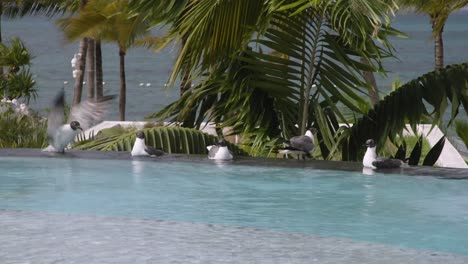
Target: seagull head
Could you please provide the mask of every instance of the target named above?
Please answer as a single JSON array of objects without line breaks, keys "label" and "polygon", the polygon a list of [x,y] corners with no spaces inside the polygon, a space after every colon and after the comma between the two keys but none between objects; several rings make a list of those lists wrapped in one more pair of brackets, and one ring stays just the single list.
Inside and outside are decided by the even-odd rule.
[{"label": "seagull head", "polygon": [[362,145],[370,148],[372,148],[376,146],[375,144],[375,141],[372,139],[368,139],[364,145]]},{"label": "seagull head", "polygon": [[78,129],[82,131],[84,130],[82,129],[79,122],[77,121],[73,121],[70,123],[70,127],[74,130],[77,130]]},{"label": "seagull head", "polygon": [[317,133],[317,129],[313,127],[309,128],[306,132],[305,135],[312,139],[313,139],[315,134]]},{"label": "seagull head", "polygon": [[136,137],[140,139],[145,139],[145,135],[143,131],[139,130],[141,131],[137,131],[136,133]]},{"label": "seagull head", "polygon": [[227,142],[223,139],[220,139],[217,144],[217,146],[223,147],[227,146],[226,143]]}]

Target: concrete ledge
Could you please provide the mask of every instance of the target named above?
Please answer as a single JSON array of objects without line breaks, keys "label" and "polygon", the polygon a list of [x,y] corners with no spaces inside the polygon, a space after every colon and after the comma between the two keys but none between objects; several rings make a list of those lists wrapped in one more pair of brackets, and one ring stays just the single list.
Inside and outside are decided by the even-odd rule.
[{"label": "concrete ledge", "polygon": [[[463,158],[456,148],[452,145],[450,141],[446,140],[443,150],[436,164],[438,167],[457,168],[468,168],[468,166]],[[99,124],[89,129],[84,132],[86,137],[93,133],[95,134],[101,130],[104,129],[119,125],[126,128],[129,127],[134,127],[141,130],[146,124],[152,122],[138,121],[104,121]],[[436,126],[431,130],[431,125],[425,124],[417,125],[417,134],[425,136],[432,147],[436,144],[439,139],[445,134]],[[217,136],[214,123],[207,123],[201,130],[206,133]],[[407,130],[404,131],[404,135],[414,135],[410,126],[407,124]],[[240,141],[238,136],[233,136],[228,140],[236,144]],[[168,123],[164,124],[168,126]]]},{"label": "concrete ledge", "polygon": [[[112,160],[133,161],[135,160],[147,162],[178,162],[201,163],[212,164],[216,166],[258,166],[302,169],[321,170],[336,170],[352,172],[360,172],[367,174],[360,162],[326,161],[324,160],[313,160],[281,159],[246,157],[236,156],[234,160],[226,161],[221,161],[209,160],[206,155],[169,154],[158,157],[132,157],[129,152],[121,151],[107,151],[77,150],[73,149],[69,150],[64,153],[42,152],[41,149],[18,148],[14,149],[4,148],[0,148],[0,159],[3,157],[24,157],[43,158],[66,159],[91,159]],[[440,177],[442,179],[468,180],[468,169],[454,168],[448,168],[421,166],[405,166],[405,167],[394,169],[389,169],[373,171],[372,174],[387,175],[426,176]]]}]

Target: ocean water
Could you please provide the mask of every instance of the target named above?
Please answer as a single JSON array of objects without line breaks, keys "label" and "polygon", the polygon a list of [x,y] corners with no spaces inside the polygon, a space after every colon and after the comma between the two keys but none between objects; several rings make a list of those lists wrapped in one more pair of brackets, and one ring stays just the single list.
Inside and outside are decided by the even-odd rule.
[{"label": "ocean water", "polygon": [[[64,80],[69,82],[65,86],[68,99],[71,100],[73,81],[70,60],[78,50],[78,43],[67,43],[56,26],[53,19],[36,16],[10,20],[2,18],[2,27],[4,39],[14,36],[20,37],[26,44],[35,57],[31,69],[38,84],[38,99],[31,103],[32,107],[42,112],[50,103],[57,91],[64,85]],[[169,90],[164,88],[178,50],[174,45],[156,54],[145,49],[140,48],[130,49],[126,57],[127,96],[127,120],[141,120],[144,116],[157,111],[178,98],[179,92],[177,88]],[[379,86],[385,95],[393,80],[399,77],[404,83],[433,69],[433,43],[431,39],[431,27],[428,17],[422,15],[408,14],[399,14],[395,20],[394,27],[408,34],[409,39],[394,39],[393,44],[399,59],[385,60],[384,65],[389,72],[387,76],[377,76]],[[468,10],[463,10],[451,15],[446,25],[444,33],[445,47],[445,64],[468,62]],[[105,93],[118,94],[119,82],[118,47],[114,44],[104,44],[103,50]],[[107,119],[112,120],[118,120],[118,108],[117,103]]]}]

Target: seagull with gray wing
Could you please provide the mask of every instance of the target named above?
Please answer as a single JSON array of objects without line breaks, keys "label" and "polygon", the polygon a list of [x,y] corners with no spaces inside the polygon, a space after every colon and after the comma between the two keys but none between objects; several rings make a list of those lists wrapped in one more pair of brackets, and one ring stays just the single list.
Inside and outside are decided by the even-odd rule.
[{"label": "seagull with gray wing", "polygon": [[136,139],[132,149],[131,154],[133,156],[152,156],[152,157],[156,156],[160,156],[164,155],[164,151],[160,149],[156,149],[152,147],[145,144],[145,135],[143,131],[137,131],[136,135]]},{"label": "seagull with gray wing", "polygon": [[303,158],[305,161],[305,156],[311,158],[311,156],[310,152],[315,148],[315,145],[314,134],[318,131],[314,128],[310,128],[310,129],[306,131],[305,135],[297,136],[290,138],[289,141],[285,142],[286,146],[279,151],[280,154],[294,154],[298,155],[298,157],[303,154]]},{"label": "seagull with gray wing", "polygon": [[209,151],[208,156],[209,159],[218,160],[232,160],[233,156],[231,152],[230,152],[224,139],[220,139],[216,145],[213,145],[207,146],[207,150]]},{"label": "seagull with gray wing", "polygon": [[68,122],[65,124],[64,106],[65,108],[65,94],[63,88],[54,99],[52,108],[47,118],[48,124],[47,130],[49,146],[43,149],[44,152],[57,152],[64,153],[65,149],[74,139],[79,133],[102,121],[104,115],[110,105],[110,101],[116,96],[105,96],[97,101],[91,100],[85,101],[72,107],[69,114]]},{"label": "seagull with gray wing", "polygon": [[377,169],[381,169],[398,168],[405,163],[401,160],[397,159],[391,159],[380,157],[377,156],[376,149],[376,145],[374,140],[372,139],[368,139],[364,145],[368,148],[367,149],[363,159],[363,166],[368,168]]}]

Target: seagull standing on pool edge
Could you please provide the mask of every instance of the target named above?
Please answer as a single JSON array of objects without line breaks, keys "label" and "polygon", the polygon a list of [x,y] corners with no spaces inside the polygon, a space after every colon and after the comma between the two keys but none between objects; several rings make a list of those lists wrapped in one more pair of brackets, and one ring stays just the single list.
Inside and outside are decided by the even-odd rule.
[{"label": "seagull standing on pool edge", "polygon": [[152,147],[145,144],[145,135],[143,131],[137,131],[136,136],[135,142],[131,152],[132,157],[133,156],[152,156],[152,157],[156,156],[160,156],[164,155],[164,151],[160,149],[156,149]]},{"label": "seagull standing on pool edge", "polygon": [[209,151],[208,156],[209,159],[220,160],[230,160],[234,159],[232,154],[229,150],[224,139],[220,139],[216,145],[207,146],[207,150]]},{"label": "seagull standing on pool edge", "polygon": [[400,168],[403,163],[404,162],[398,159],[390,159],[379,157],[377,156],[376,149],[376,145],[373,139],[368,139],[364,145],[368,148],[364,156],[363,161],[363,166],[369,168],[375,169],[379,169]]},{"label": "seagull standing on pool edge", "polygon": [[57,152],[64,153],[65,149],[74,139],[79,133],[101,121],[111,101],[116,96],[106,96],[96,101],[89,100],[73,106],[70,110],[68,123],[65,123],[64,106],[65,108],[65,94],[63,88],[54,100],[53,105],[47,119],[47,131],[49,146],[43,149],[44,152]]},{"label": "seagull standing on pool edge", "polygon": [[310,152],[314,149],[315,145],[314,134],[318,131],[314,128],[310,128],[310,129],[306,131],[305,135],[292,137],[289,140],[286,144],[287,146],[279,151],[279,153],[286,155],[287,154],[298,154],[298,160],[301,154],[303,158],[305,161],[305,156],[311,158],[311,156]]}]

